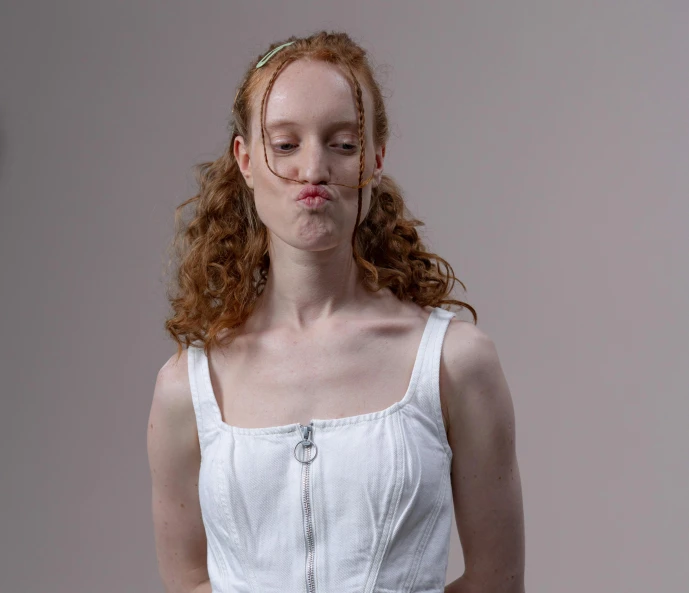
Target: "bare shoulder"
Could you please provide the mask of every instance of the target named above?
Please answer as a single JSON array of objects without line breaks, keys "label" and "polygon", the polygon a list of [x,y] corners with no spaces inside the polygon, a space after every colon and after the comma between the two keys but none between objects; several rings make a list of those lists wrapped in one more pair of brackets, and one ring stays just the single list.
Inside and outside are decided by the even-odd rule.
[{"label": "bare shoulder", "polygon": [[466,380],[469,375],[486,369],[486,365],[495,364],[497,357],[497,351],[493,340],[480,328],[472,322],[461,320],[455,317],[451,319],[443,344],[442,361],[448,372],[448,378],[458,381]]},{"label": "bare shoulder", "polygon": [[480,408],[486,413],[494,413],[504,418],[512,414],[512,402],[494,341],[486,332],[471,322],[453,318],[449,324],[443,345],[440,370],[441,396],[444,405],[449,435],[453,426],[471,424],[477,411],[476,400],[481,399]]},{"label": "bare shoulder", "polygon": [[181,437],[198,442],[196,431],[196,423],[192,400],[190,384],[188,375],[187,354],[186,350],[178,357],[176,352],[165,362],[158,372],[154,389],[148,430],[150,434],[148,438],[153,438],[155,431],[155,421],[166,423],[159,428],[164,428],[167,433],[177,434]]},{"label": "bare shoulder", "polygon": [[173,405],[182,403],[188,399],[188,402],[191,406],[191,394],[188,373],[188,363],[187,352],[185,349],[179,357],[176,353],[169,357],[159,370],[156,379],[156,389],[153,396],[165,400],[164,403]]}]

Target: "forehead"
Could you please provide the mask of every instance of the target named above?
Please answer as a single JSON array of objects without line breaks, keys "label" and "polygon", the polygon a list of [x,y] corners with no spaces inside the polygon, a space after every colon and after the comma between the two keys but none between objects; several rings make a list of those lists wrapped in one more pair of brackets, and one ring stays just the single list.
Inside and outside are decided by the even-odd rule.
[{"label": "forehead", "polygon": [[[334,122],[353,122],[355,132],[358,128],[358,117],[355,90],[347,77],[339,66],[315,60],[297,60],[284,67],[275,80],[269,94],[266,98],[265,113],[265,130],[269,131],[292,126],[325,126]],[[255,107],[254,113],[259,114],[262,99],[267,84],[267,80],[254,99]],[[362,91],[365,114],[370,112],[368,89],[359,81]],[[260,130],[260,120],[255,117],[255,126]],[[367,125],[371,118],[366,117]]]}]

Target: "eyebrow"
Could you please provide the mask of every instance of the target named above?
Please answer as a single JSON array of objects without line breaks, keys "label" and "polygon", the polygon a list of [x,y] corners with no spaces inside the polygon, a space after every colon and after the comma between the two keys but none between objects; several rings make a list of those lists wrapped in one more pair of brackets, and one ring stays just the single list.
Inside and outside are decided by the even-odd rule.
[{"label": "eyebrow", "polygon": [[[340,128],[348,128],[358,133],[359,126],[357,121],[346,119],[348,120],[338,120],[327,123],[327,130],[329,131]],[[273,130],[290,127],[296,127],[299,125],[291,120],[283,119],[279,119],[277,120],[273,120],[266,122],[265,127],[266,130]]]}]

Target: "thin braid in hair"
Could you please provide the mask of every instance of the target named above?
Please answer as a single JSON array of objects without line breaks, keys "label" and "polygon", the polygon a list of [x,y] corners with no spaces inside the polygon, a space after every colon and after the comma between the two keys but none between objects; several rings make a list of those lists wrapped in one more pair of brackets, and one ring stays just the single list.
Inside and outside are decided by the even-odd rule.
[{"label": "thin braid in hair", "polygon": [[[360,220],[362,205],[362,193],[363,189],[362,182],[365,164],[365,117],[361,87],[349,64],[346,64],[355,85],[356,93],[357,108],[359,117],[359,138],[361,150],[360,155],[360,162],[358,182],[358,197],[357,214],[351,241],[353,255],[356,261],[360,259],[356,246],[356,235]],[[374,173],[367,181],[368,184]]]}]

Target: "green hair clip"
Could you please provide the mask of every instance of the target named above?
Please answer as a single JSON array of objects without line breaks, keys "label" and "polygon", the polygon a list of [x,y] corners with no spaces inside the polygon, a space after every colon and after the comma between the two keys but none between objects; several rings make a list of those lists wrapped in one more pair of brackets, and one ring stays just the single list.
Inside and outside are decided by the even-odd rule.
[{"label": "green hair clip", "polygon": [[274,55],[281,49],[294,43],[294,40],[289,42],[281,45],[275,48],[268,53],[260,60],[256,66],[256,68],[260,68]]},{"label": "green hair clip", "polygon": [[[275,48],[266,54],[258,63],[255,68],[259,68],[266,64],[269,59],[274,55],[281,49],[294,43],[296,41],[290,41]],[[236,93],[235,98],[232,109],[232,113],[234,114],[236,101],[239,94],[241,88],[239,88]]]}]

